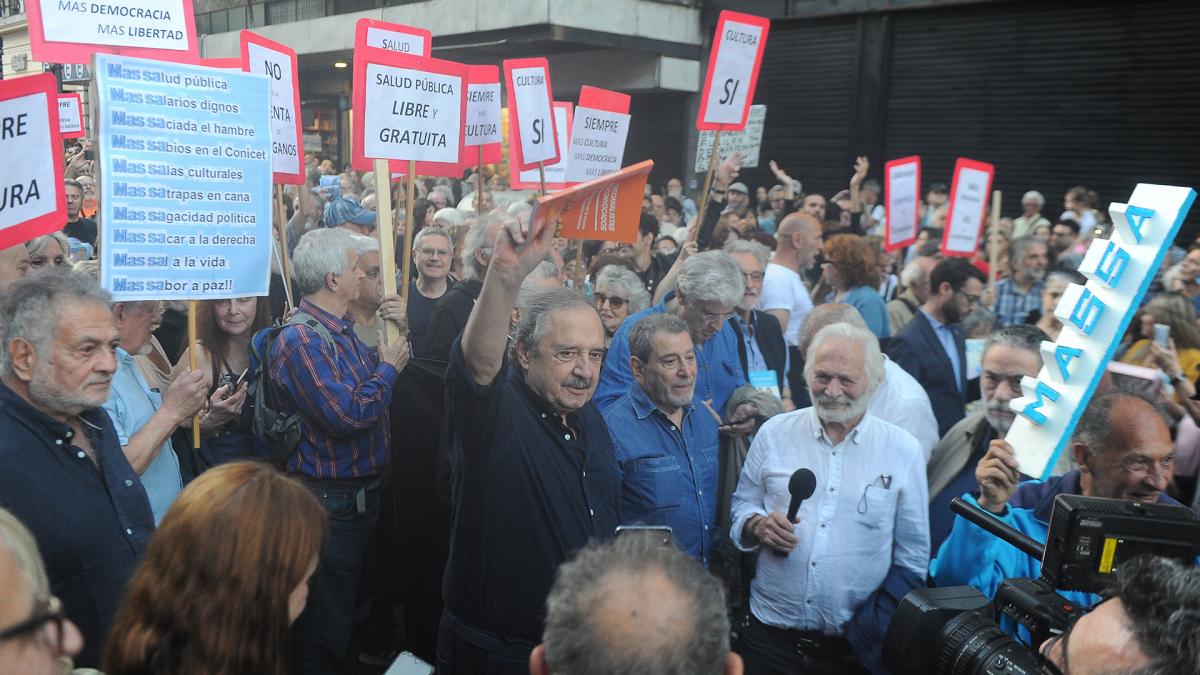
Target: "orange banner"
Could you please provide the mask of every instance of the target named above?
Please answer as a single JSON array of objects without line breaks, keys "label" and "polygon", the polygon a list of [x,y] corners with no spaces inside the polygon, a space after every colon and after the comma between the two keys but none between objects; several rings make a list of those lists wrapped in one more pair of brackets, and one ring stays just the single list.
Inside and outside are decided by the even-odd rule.
[{"label": "orange banner", "polygon": [[540,198],[530,216],[530,232],[537,233],[547,224],[561,224],[560,236],[568,238],[614,241],[633,243],[637,241],[639,220],[648,175],[653,167],[653,160],[647,160],[605,176]]}]

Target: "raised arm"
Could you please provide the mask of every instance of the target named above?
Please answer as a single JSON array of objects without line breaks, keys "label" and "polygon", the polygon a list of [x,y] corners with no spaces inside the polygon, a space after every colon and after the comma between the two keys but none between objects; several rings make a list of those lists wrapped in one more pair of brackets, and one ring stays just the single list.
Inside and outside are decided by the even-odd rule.
[{"label": "raised arm", "polygon": [[523,225],[515,219],[508,219],[498,234],[481,292],[465,328],[462,339],[462,351],[468,370],[478,385],[490,385],[502,367],[512,312],[522,281],[543,259],[551,248],[556,223],[543,221],[539,232],[530,232],[530,224]]}]

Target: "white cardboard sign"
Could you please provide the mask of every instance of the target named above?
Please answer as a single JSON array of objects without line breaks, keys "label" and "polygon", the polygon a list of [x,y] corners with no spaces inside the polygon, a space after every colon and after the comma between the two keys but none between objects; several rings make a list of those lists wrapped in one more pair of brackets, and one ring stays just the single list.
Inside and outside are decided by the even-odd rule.
[{"label": "white cardboard sign", "polygon": [[993,165],[960,157],[956,163],[941,250],[943,254],[969,257],[976,254],[994,172]]},{"label": "white cardboard sign", "polygon": [[420,56],[429,56],[429,51],[426,47],[424,35],[415,34],[385,29],[377,26],[368,26],[366,32],[366,40],[367,46]]},{"label": "white cardboard sign", "polygon": [[[742,153],[745,158],[740,166],[744,168],[753,168],[759,165],[762,140],[767,106],[763,104],[751,105],[746,125],[742,131],[722,131],[718,153],[718,157],[728,157],[737,152]],[[696,158],[694,170],[698,173],[705,173],[708,169],[715,132],[711,131],[699,131]]]},{"label": "white cardboard sign", "polygon": [[366,70],[364,134],[365,156],[378,159],[399,159],[445,163],[457,163],[460,159],[462,120],[463,77],[368,62]]},{"label": "white cardboard sign", "polygon": [[[569,133],[568,112],[566,106],[556,105],[553,110],[557,140],[560,149],[560,153],[564,158],[569,151],[571,141]],[[566,182],[567,161],[558,160],[551,164],[547,163],[544,167],[545,182],[549,185],[554,184],[562,184]],[[539,173],[537,168],[520,171],[520,182],[535,184],[539,182]]]},{"label": "white cardboard sign", "polygon": [[498,81],[493,83],[475,83],[467,85],[467,119],[465,127],[466,136],[465,145],[469,147],[502,142],[501,123],[500,85]]},{"label": "white cardboard sign", "polygon": [[918,233],[920,194],[920,159],[917,155],[887,162],[885,166],[885,192],[886,224],[885,248],[889,251],[908,245],[916,239]]},{"label": "white cardboard sign", "polygon": [[191,4],[189,0],[31,0],[40,4],[44,41],[50,42],[76,43],[185,51],[189,49],[185,4]]},{"label": "white cardboard sign", "polygon": [[[519,135],[522,159],[527,164],[543,161],[556,161],[565,150],[556,147],[555,138],[552,132],[552,117],[551,95],[547,70],[541,67],[521,67],[512,69],[512,87],[509,93],[521,128]],[[551,182],[548,174],[546,182]]]},{"label": "white cardboard sign", "polygon": [[301,147],[302,140],[298,135],[298,126],[299,111],[295,109],[298,83],[293,80],[295,69],[293,55],[280,52],[251,41],[247,46],[249,57],[250,72],[259,72],[267,75],[270,86],[270,128],[272,144],[272,167],[276,174],[303,175]]},{"label": "white cardboard sign", "polygon": [[1138,184],[1127,204],[1112,203],[1108,210],[1115,229],[1109,240],[1094,239],[1078,270],[1087,277],[1087,285],[1069,284],[1054,313],[1065,326],[1056,342],[1042,342],[1041,352],[1044,365],[1036,378],[1025,377],[1021,383],[1024,396],[1009,403],[1018,414],[1005,439],[1012,445],[1022,473],[1043,479],[1060,472],[1055,470],[1076,426],[1156,272],[1197,195],[1191,188],[1144,184]]},{"label": "white cardboard sign", "polygon": [[9,159],[0,163],[0,234],[5,246],[37,236],[33,233],[22,238],[8,229],[50,216],[55,212],[61,184],[61,168],[56,175],[52,137],[48,112],[50,106],[46,92],[36,92],[16,97],[0,100],[0,154]]},{"label": "white cardboard sign", "polygon": [[66,138],[79,137],[85,135],[82,116],[81,101],[78,95],[60,95],[57,100],[60,133]]},{"label": "white cardboard sign", "polygon": [[566,182],[586,182],[620,170],[629,128],[631,116],[606,110],[577,107],[574,112],[573,123],[569,140],[570,145],[566,163],[565,178]]},{"label": "white cardboard sign", "polygon": [[748,105],[752,96],[768,28],[765,19],[724,11],[718,24],[710,67],[702,97],[699,124],[701,128],[714,128],[706,125],[733,125],[740,128],[746,118]]}]

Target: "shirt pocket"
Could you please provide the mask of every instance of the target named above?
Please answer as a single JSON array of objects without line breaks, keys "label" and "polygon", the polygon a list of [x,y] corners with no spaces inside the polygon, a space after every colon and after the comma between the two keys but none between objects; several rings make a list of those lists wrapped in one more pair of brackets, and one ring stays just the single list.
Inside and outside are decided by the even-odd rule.
[{"label": "shirt pocket", "polygon": [[896,492],[876,485],[869,485],[861,495],[856,507],[855,521],[869,529],[891,529],[894,522],[898,496]]},{"label": "shirt pocket", "polygon": [[683,469],[677,457],[667,456],[637,458],[621,462],[624,476],[623,495],[623,517],[627,519],[639,519],[653,512],[667,512],[679,506],[681,496],[680,473]]}]

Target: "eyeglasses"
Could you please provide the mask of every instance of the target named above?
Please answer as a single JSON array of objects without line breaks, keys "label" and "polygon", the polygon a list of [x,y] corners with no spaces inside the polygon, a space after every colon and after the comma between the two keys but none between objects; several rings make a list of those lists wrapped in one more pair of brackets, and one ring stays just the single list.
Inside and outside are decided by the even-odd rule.
[{"label": "eyeglasses", "polygon": [[622,297],[603,294],[598,292],[593,292],[594,305],[598,308],[602,307],[607,302],[612,310],[621,310],[627,304],[627,299]]},{"label": "eyeglasses", "polygon": [[0,632],[0,643],[36,633],[41,630],[47,639],[47,645],[60,654],[64,653],[65,625],[65,616],[61,602],[56,596],[48,596],[37,600],[31,617]]},{"label": "eyeglasses", "polygon": [[748,281],[759,282],[764,280],[765,276],[764,272],[759,272],[747,273],[743,272],[742,275],[744,279]]},{"label": "eyeglasses", "polygon": [[970,306],[974,306],[979,304],[982,299],[982,295],[974,295],[968,293],[960,289],[955,292],[960,293],[966,297]]},{"label": "eyeglasses", "polygon": [[702,313],[701,315],[703,322],[707,324],[722,323],[732,318],[736,315],[736,311],[732,311],[722,314],[718,314]]},{"label": "eyeglasses", "polygon": [[[417,250],[422,257],[447,257],[450,255],[450,251],[446,249],[422,248]],[[484,254],[490,254],[490,248],[487,248],[487,252]]]}]

